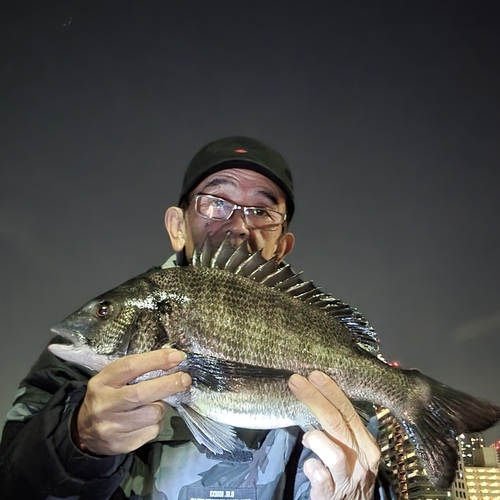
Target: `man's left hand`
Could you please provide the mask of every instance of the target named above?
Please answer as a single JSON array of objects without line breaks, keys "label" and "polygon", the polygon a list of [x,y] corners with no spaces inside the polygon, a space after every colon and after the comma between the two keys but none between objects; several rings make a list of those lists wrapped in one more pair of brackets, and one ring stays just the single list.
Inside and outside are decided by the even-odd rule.
[{"label": "man's left hand", "polygon": [[304,463],[304,472],[311,482],[310,500],[341,500],[354,499],[359,500],[372,499],[381,453],[373,437],[366,428],[349,400],[335,382],[325,374],[316,371],[311,373],[308,380],[295,373],[290,379],[289,386],[296,397],[306,404],[322,426],[323,431],[315,430],[307,432],[303,438],[303,444],[314,452],[322,460],[310,459]]}]

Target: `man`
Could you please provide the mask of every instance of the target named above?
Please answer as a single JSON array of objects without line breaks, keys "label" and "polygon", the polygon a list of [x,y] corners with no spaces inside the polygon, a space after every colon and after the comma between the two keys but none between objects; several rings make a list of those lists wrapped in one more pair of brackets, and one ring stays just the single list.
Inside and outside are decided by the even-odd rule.
[{"label": "man", "polygon": [[[213,456],[196,443],[174,410],[161,400],[190,387],[190,375],[181,372],[132,385],[127,384],[148,371],[173,368],[185,358],[183,353],[172,348],[125,357],[114,362],[88,380],[92,373],[59,360],[45,351],[22,383],[15,403],[8,415],[2,443],[0,489],[3,498],[58,499],[160,498],[165,500],[221,497],[263,499],[291,498],[332,499],[371,499],[374,495],[380,452],[350,402],[330,378],[319,372],[312,373],[308,379],[294,374],[289,381],[290,390],[309,407],[324,429],[307,432],[301,439],[299,429],[279,429],[266,432],[240,430],[240,437],[254,450],[250,463]],[[264,257],[282,260],[294,247],[294,235],[287,230],[294,211],[293,183],[288,165],[278,153],[258,141],[244,137],[230,137],[210,143],[198,152],[187,169],[178,206],[167,208],[165,222],[175,254],[164,266],[185,265],[208,235],[215,245],[227,237],[234,246],[246,241],[250,251],[261,249]]]}]

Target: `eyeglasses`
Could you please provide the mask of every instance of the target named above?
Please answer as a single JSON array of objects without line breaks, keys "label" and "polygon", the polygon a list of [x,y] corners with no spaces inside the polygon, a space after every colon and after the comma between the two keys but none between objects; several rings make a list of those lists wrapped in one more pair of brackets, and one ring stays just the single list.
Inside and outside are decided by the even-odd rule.
[{"label": "eyeglasses", "polygon": [[225,221],[229,219],[237,209],[241,209],[246,225],[251,228],[274,230],[286,220],[286,214],[262,207],[250,207],[238,205],[221,198],[210,195],[203,194],[199,194],[194,197],[195,201],[195,210],[197,214],[204,218],[221,221]]}]

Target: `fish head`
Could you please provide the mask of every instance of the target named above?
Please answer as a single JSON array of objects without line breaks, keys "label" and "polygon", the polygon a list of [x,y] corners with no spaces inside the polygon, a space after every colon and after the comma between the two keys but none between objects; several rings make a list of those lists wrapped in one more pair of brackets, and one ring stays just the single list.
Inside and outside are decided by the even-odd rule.
[{"label": "fish head", "polygon": [[62,337],[67,343],[50,344],[49,351],[63,359],[99,371],[114,360],[127,355],[145,352],[164,347],[169,347],[171,343],[164,323],[165,303],[148,280],[140,277],[131,280],[89,302],[59,323],[52,327],[52,331]]}]

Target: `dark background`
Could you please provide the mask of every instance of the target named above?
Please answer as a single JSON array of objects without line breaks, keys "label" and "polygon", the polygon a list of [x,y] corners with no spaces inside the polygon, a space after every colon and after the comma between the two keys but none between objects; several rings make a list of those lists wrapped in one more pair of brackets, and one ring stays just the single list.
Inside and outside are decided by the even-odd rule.
[{"label": "dark background", "polygon": [[[290,262],[327,291],[359,308],[378,331],[386,358],[419,370],[457,388],[499,402],[500,301],[499,231],[500,7],[498,2],[424,1],[414,2],[154,1],[65,1],[7,2],[0,15],[0,110],[1,414],[6,414],[19,382],[51,337],[50,327],[92,297],[167,258],[170,252],[162,217],[166,208],[177,201],[183,170],[196,151],[207,142],[225,135],[245,134],[270,143],[288,159],[295,175],[298,211],[292,225],[298,241]],[[488,440],[500,438],[499,427],[487,433]]]}]

